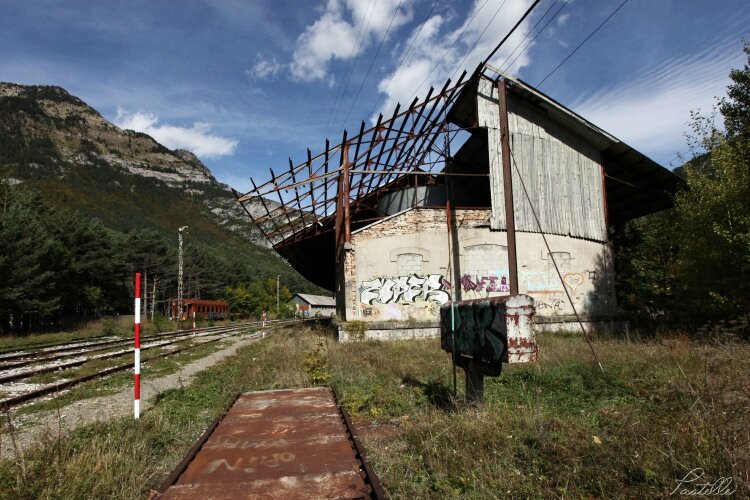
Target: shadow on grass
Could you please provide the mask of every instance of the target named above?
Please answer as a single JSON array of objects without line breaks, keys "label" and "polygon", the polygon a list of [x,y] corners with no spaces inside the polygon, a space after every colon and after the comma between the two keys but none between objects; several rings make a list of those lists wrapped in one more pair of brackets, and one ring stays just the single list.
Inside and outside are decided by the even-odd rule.
[{"label": "shadow on grass", "polygon": [[450,412],[456,410],[461,406],[460,402],[454,394],[452,388],[445,384],[445,382],[440,380],[431,380],[425,383],[412,377],[410,374],[402,378],[402,383],[407,386],[414,387],[421,389],[428,400],[432,405],[442,410]]}]

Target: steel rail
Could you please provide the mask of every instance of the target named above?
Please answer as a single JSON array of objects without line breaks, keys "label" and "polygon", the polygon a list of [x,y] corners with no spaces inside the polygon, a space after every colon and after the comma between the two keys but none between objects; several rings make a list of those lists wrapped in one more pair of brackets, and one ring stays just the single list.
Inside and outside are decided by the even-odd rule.
[{"label": "steel rail", "polygon": [[32,349],[43,349],[49,347],[53,347],[71,344],[77,342],[85,342],[92,340],[106,338],[112,338],[112,335],[103,334],[94,336],[82,338],[70,341],[62,342],[48,342],[36,344],[32,344],[23,348],[11,347],[0,349],[0,360],[4,359],[4,355]]},{"label": "steel rail", "polygon": [[[17,350],[18,354],[11,356],[0,357],[0,362],[18,359],[22,359],[42,354],[47,354],[70,351],[83,348],[97,346],[102,346],[111,344],[132,342],[132,338],[125,339],[121,338],[98,342],[94,342],[82,345],[77,341],[55,344],[60,349],[43,349],[30,352],[26,349]],[[179,334],[192,330],[177,330],[158,334],[160,336],[167,336],[171,334]],[[215,329],[224,327],[227,325],[220,325],[218,326],[206,327],[199,330]],[[150,338],[156,336],[151,334]]]},{"label": "steel rail", "polygon": [[345,424],[349,439],[354,445],[356,459],[360,464],[361,471],[365,477],[365,483],[371,488],[371,498],[379,500],[389,498],[383,489],[379,478],[372,468],[366,453],[366,451],[360,440],[355,427],[352,422],[348,413],[340,403],[339,394],[335,388],[331,387],[335,403]]},{"label": "steel rail", "polygon": [[[43,349],[35,351],[28,351],[39,346],[37,346],[6,352],[16,352],[17,354],[13,356],[0,356],[0,363],[9,360],[22,359],[42,354],[46,354],[62,352],[96,346],[102,346],[108,343],[132,343],[132,337],[128,337],[98,342],[94,342],[82,345],[72,345],[85,341],[84,339],[68,342],[51,344],[49,347],[53,347],[60,346],[60,349]],[[251,326],[262,323],[262,320],[226,325],[218,325],[193,329],[174,330],[141,337],[144,340],[171,336],[194,332],[209,331],[234,326]],[[273,323],[286,320],[267,320],[266,323]],[[90,338],[100,338],[105,336],[98,336]]]},{"label": "steel rail", "polygon": [[[105,342],[71,347],[57,350],[43,351],[37,351],[18,355],[8,359],[12,360],[19,359],[23,360],[13,363],[3,363],[4,359],[0,359],[0,370],[7,370],[45,361],[51,361],[68,357],[90,353],[109,349],[118,345],[128,345],[132,344],[132,338],[126,338]],[[194,332],[189,330],[172,332],[168,332],[161,334],[142,337],[143,341],[154,339],[163,339],[173,337],[191,335],[189,334],[215,331],[229,326],[222,326],[218,327],[208,327]]]},{"label": "steel rail", "polygon": [[[37,375],[59,371],[78,367],[83,365],[90,361],[112,359],[132,354],[132,349],[126,349],[111,353],[89,357],[85,359],[69,362],[58,365],[50,365],[31,370],[4,376],[0,376],[0,384],[28,378]],[[183,341],[206,336],[228,333],[233,332],[246,327],[228,327],[223,329],[214,331],[197,333],[187,333],[162,342],[156,341],[142,347],[140,351],[166,346],[173,345]],[[28,362],[31,364],[38,362],[38,360]]]},{"label": "steel rail", "polygon": [[[10,408],[48,395],[54,393],[69,389],[79,384],[133,368],[133,363],[127,363],[104,369],[92,374],[87,375],[70,380],[59,382],[46,387],[0,401],[0,409],[6,411]],[[215,338],[199,344],[195,344],[144,359],[144,363],[150,361],[175,355],[181,352],[225,339],[227,337]],[[308,321],[310,320],[278,320],[271,326],[281,326],[282,324]],[[247,337],[252,339],[263,338],[263,333],[256,333]],[[248,327],[238,328],[236,329],[244,329]]]}]

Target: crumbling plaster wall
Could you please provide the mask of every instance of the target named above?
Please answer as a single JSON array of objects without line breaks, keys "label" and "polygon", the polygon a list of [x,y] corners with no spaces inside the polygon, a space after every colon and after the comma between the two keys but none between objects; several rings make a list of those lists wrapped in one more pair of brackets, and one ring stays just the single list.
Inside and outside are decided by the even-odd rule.
[{"label": "crumbling plaster wall", "polygon": [[[351,249],[347,251],[344,275],[346,290],[345,319],[372,322],[405,322],[416,325],[437,322],[440,304],[452,299],[468,299],[508,294],[507,240],[505,231],[492,231],[489,227],[490,210],[454,210],[455,233],[450,244],[456,246],[453,270],[449,269],[449,253],[446,214],[442,209],[415,208],[394,215],[352,233]],[[517,237],[519,281],[520,292],[534,296],[538,315],[550,317],[571,315],[573,311],[565,292],[569,292],[579,313],[586,315],[604,315],[618,312],[614,296],[613,261],[609,247],[604,243],[556,235],[546,235],[563,279],[561,283],[540,233],[519,233]]]}]

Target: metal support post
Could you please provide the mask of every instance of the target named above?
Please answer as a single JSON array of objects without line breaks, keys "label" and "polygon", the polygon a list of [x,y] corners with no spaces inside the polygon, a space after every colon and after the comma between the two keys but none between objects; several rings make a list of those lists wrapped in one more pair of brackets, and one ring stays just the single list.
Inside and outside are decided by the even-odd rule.
[{"label": "metal support post", "polygon": [[465,368],[465,390],[467,402],[471,404],[481,404],[484,400],[484,375],[478,368],[472,359]]},{"label": "metal support post", "polygon": [[178,280],[177,303],[177,312],[178,324],[182,321],[183,307],[183,231],[189,227],[187,226],[183,226],[178,229]]},{"label": "metal support post", "polygon": [[507,108],[507,82],[503,79],[499,79],[497,84],[499,111],[499,120],[501,140],[501,149],[503,172],[503,186],[505,206],[505,214],[507,238],[510,296],[519,294],[518,280],[517,255],[514,207],[510,150],[510,144]]}]

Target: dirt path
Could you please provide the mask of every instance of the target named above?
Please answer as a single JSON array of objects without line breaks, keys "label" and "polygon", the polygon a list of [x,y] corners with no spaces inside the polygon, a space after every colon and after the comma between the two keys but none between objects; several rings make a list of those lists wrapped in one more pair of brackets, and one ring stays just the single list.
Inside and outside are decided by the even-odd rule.
[{"label": "dirt path", "polygon": [[[20,448],[25,450],[38,441],[43,434],[66,432],[97,421],[103,421],[118,417],[133,415],[133,388],[129,387],[115,394],[77,401],[56,411],[43,412],[21,417],[17,423],[21,428],[17,432],[15,441]],[[230,346],[181,367],[179,371],[153,380],[142,380],[141,393],[141,404],[142,412],[148,410],[153,404],[154,398],[160,393],[172,388],[176,388],[190,384],[195,374],[233,355],[238,349],[258,340],[251,338],[233,338],[227,339],[233,342]],[[2,442],[0,446],[0,458],[6,459],[15,457],[15,450],[12,442],[8,435],[2,435]]]}]

